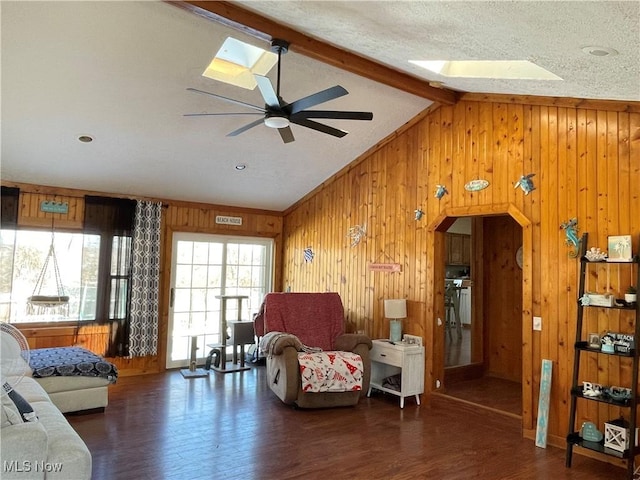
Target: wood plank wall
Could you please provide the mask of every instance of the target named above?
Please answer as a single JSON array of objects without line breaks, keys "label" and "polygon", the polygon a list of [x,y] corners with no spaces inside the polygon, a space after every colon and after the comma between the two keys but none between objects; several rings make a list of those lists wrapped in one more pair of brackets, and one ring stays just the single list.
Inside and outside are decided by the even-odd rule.
[{"label": "wood plank wall", "polygon": [[[279,288],[281,283],[279,263],[282,245],[281,238],[283,218],[281,213],[268,211],[156,199],[169,206],[163,212],[163,222],[161,288],[161,305],[159,330],[159,355],[133,358],[110,358],[118,367],[122,376],[161,371],[165,369],[169,290],[170,286],[171,243],[173,232],[191,232],[243,236],[267,237],[275,239],[274,261],[276,265],[274,283]],[[107,193],[84,191],[59,187],[50,187],[2,181],[3,185],[21,188],[18,225],[22,227],[51,229],[52,221],[55,228],[71,231],[82,229],[84,214],[84,195],[111,195]],[[78,345],[100,354],[104,353],[108,341],[109,329],[104,325],[90,325],[78,327],[74,325],[55,326],[23,324],[19,326],[27,338],[31,348],[39,348]],[[40,202],[45,201],[69,202],[69,214],[52,214],[40,212]],[[241,216],[244,222],[241,226],[215,224],[215,215]]]},{"label": "wood plank wall", "polygon": [[[436,390],[436,380],[443,378],[442,337],[437,318],[444,318],[441,281],[444,276],[444,233],[449,216],[510,214],[522,227],[525,258],[523,273],[523,428],[528,436],[534,427],[541,359],[554,360],[550,423],[550,443],[562,445],[566,432],[576,306],[577,262],[569,258],[559,223],[577,216],[582,231],[589,231],[591,244],[605,248],[607,235],[632,232],[634,251],[640,251],[640,108],[637,103],[562,101],[546,99],[466,95],[458,104],[425,112],[288,210],[284,219],[278,212],[249,211],[245,227],[232,233],[276,237],[276,289],[290,288],[294,291],[338,291],[343,296],[350,330],[364,330],[373,337],[387,337],[388,328],[382,306],[384,298],[408,298],[408,318],[404,322],[404,331],[423,336],[427,347],[426,390]],[[163,308],[161,314],[161,345],[166,334],[169,247],[172,231],[228,232],[229,227],[211,225],[211,214],[234,214],[243,209],[205,205],[190,205],[172,202],[165,214],[163,257]],[[40,214],[34,205],[42,199],[76,202],[68,217],[56,220],[56,227],[74,227],[82,216],[83,205],[74,200],[83,195],[101,193],[3,182],[6,186],[18,186],[34,196],[21,198],[21,225],[48,227],[51,218]],[[584,367],[583,378],[606,384],[623,384],[630,377],[629,366],[619,359],[594,357]],[[34,347],[72,344],[75,332],[28,328],[29,341]],[[612,321],[593,311],[586,320],[589,331],[619,328],[622,332],[631,328],[623,312],[616,312]],[[114,359],[120,368],[131,373],[163,370],[163,357],[139,359]],[[620,414],[608,407],[591,405],[578,411],[579,418],[600,423]],[[526,196],[513,186],[520,176],[533,172],[537,190]],[[401,273],[371,272],[368,263],[400,263]],[[357,246],[351,247],[347,232],[354,225],[366,227],[366,235]],[[466,182],[480,177],[492,183],[486,190],[472,193],[463,189]],[[619,293],[630,281],[626,276],[611,275],[606,287]],[[531,332],[531,315],[543,317],[543,332]],[[437,184],[446,184],[449,194],[438,200],[433,195]],[[312,263],[304,263],[303,250],[310,246],[316,254]],[[414,220],[414,210],[421,206],[426,216],[420,221]],[[88,345],[99,345],[101,341],[82,337],[77,337]],[[98,337],[105,332],[85,332]]]},{"label": "wood plank wall", "polygon": [[[25,192],[20,195],[18,218],[18,225],[21,227],[32,227],[48,229],[52,228],[77,230],[82,228],[84,216],[84,198],[67,194],[48,194],[36,192]],[[69,208],[67,214],[63,214],[45,213],[40,210],[40,205],[44,201],[67,203]]]},{"label": "wood plank wall", "polygon": [[522,228],[509,216],[486,217],[483,223],[484,269],[482,277],[482,286],[484,311],[482,313],[484,329],[484,339],[486,343],[484,367],[485,374],[521,383],[522,377],[522,273],[516,262],[516,251],[522,244]]},{"label": "wood plank wall", "polygon": [[[633,251],[640,251],[640,110],[638,104],[609,102],[582,108],[547,98],[528,104],[526,99],[496,96],[484,97],[469,95],[455,105],[430,111],[359,159],[288,210],[284,225],[283,283],[294,291],[338,291],[343,298],[351,330],[364,330],[373,337],[388,337],[388,323],[383,317],[383,298],[406,298],[410,309],[403,330],[424,337],[427,349],[425,385],[428,391],[436,390],[443,376],[442,329],[437,320],[443,317],[442,291],[444,240],[442,230],[448,216],[510,214],[522,227],[525,256],[522,277],[522,344],[523,428],[528,437],[534,433],[541,359],[551,359],[554,363],[548,442],[563,445],[566,434],[574,339],[578,261],[569,258],[561,223],[576,216],[581,231],[589,232],[591,245],[606,248],[607,235],[633,233]],[[628,365],[617,358],[593,358],[583,377],[605,384],[622,384],[630,378]],[[588,409],[581,406],[578,417],[599,423],[618,417],[618,412],[603,406]],[[352,248],[346,234],[353,225],[366,225],[366,238]],[[523,175],[534,173],[535,190],[529,196],[513,185]],[[398,273],[373,272],[367,269],[368,263],[399,263],[403,270]],[[463,186],[472,179],[487,179],[491,186],[479,192],[467,192]],[[620,293],[629,283],[629,278],[610,277],[610,289]],[[532,315],[543,317],[543,331],[532,332]],[[438,200],[434,195],[437,184],[445,185],[450,193]],[[312,263],[304,263],[303,250],[310,246],[316,254]],[[627,318],[608,324],[610,328],[631,329]],[[605,329],[606,321],[596,315],[594,331]],[[420,206],[426,217],[416,222],[413,211]]]}]

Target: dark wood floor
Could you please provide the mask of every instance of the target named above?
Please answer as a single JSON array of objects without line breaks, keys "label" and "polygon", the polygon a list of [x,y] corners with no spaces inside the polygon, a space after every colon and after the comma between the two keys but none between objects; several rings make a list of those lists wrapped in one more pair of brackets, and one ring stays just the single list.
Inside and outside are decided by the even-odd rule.
[{"label": "dark wood floor", "polygon": [[623,469],[575,454],[572,470],[564,468],[564,451],[556,448],[538,449],[532,441],[521,438],[520,420],[435,395],[430,405],[417,406],[410,398],[402,411],[396,397],[378,393],[361,401],[357,407],[314,411],[296,410],[282,404],[265,385],[263,366],[242,373],[212,374],[209,378],[184,379],[178,370],[156,375],[121,378],[110,390],[110,403],[105,413],[67,417],[93,453],[93,480],[134,479],[138,480],[255,479],[451,479],[618,479],[623,477]]},{"label": "dark wood floor", "polygon": [[446,395],[462,401],[481,405],[481,406],[503,412],[510,415],[521,418],[522,412],[522,385],[516,382],[488,376],[484,376],[480,378],[455,382],[447,382],[446,386]]},{"label": "dark wood floor", "polygon": [[462,337],[458,338],[457,331],[453,328],[450,327],[445,334],[445,367],[450,367],[454,366],[467,365],[471,363],[471,328],[462,328]]}]

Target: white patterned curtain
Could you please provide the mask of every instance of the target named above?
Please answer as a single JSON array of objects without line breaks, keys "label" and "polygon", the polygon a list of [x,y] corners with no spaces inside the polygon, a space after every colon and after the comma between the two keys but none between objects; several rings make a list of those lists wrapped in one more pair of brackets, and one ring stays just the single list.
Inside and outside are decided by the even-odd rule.
[{"label": "white patterned curtain", "polygon": [[134,357],[157,354],[158,331],[160,252],[161,224],[161,203],[138,201],[136,207],[133,241],[132,282],[130,316],[130,339],[129,356]]}]

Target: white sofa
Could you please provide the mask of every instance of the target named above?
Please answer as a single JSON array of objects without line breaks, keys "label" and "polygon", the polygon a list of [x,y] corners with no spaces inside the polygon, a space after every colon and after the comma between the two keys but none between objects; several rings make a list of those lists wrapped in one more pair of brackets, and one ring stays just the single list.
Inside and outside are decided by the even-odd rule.
[{"label": "white sofa", "polygon": [[67,421],[60,410],[53,402],[43,387],[31,376],[32,372],[23,346],[26,342],[14,328],[6,324],[0,324],[0,397],[1,401],[0,424],[0,478],[33,480],[40,479],[90,480],[92,472],[92,458],[87,446]]},{"label": "white sofa", "polygon": [[52,402],[45,390],[31,377],[25,377],[15,386],[15,391],[23,397],[30,404],[38,418],[35,422],[16,422],[14,417],[11,425],[11,414],[6,411],[7,394],[3,395],[2,406],[2,427],[0,431],[0,479],[33,479],[90,480],[92,472],[92,457],[85,443],[67,421],[61,412]]}]

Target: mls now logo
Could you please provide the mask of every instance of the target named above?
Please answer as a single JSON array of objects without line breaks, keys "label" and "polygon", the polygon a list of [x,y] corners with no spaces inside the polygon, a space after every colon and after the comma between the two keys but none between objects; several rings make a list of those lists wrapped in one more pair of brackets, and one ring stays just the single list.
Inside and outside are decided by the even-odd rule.
[{"label": "mls now logo", "polygon": [[3,473],[18,473],[41,472],[48,473],[57,472],[61,472],[63,467],[62,463],[54,462],[56,463],[41,461],[32,462],[30,461],[12,461],[3,461]]}]

